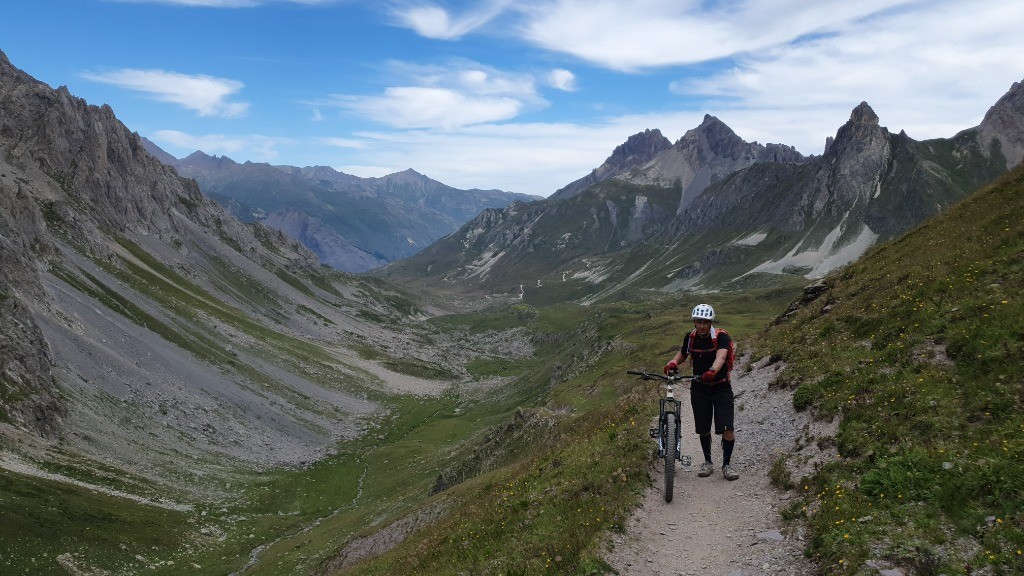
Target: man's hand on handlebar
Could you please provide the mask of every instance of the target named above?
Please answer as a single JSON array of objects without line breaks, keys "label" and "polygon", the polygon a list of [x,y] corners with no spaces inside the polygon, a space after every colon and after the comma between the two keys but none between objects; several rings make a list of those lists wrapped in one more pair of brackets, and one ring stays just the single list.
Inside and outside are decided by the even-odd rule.
[{"label": "man's hand on handlebar", "polygon": [[674,360],[669,362],[665,365],[663,370],[666,375],[674,375],[678,373],[678,364]]}]

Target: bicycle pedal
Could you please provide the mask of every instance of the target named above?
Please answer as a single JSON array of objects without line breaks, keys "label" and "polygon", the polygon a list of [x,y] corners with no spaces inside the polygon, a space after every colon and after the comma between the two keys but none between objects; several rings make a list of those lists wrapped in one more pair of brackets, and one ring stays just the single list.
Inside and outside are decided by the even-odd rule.
[{"label": "bicycle pedal", "polygon": [[649,430],[649,434],[650,438],[658,438],[659,436],[659,432],[657,428],[652,426]]},{"label": "bicycle pedal", "polygon": [[691,466],[692,464],[692,457],[688,455],[681,455],[680,459],[682,466],[687,467]]}]

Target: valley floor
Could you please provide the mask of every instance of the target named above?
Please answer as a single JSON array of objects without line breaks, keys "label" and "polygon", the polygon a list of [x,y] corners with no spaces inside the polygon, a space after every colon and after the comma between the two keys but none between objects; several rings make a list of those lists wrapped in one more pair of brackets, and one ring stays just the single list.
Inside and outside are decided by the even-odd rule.
[{"label": "valley floor", "polygon": [[[613,534],[607,543],[606,561],[623,576],[663,576],[674,575],[730,576],[779,575],[808,576],[815,573],[813,566],[803,555],[805,544],[801,530],[786,525],[780,516],[791,496],[770,485],[769,470],[780,454],[793,451],[798,439],[824,433],[806,414],[793,411],[791,391],[768,388],[781,366],[766,366],[760,361],[751,372],[743,373],[738,362],[735,378],[737,441],[732,463],[741,476],[739,480],[730,482],[722,477],[720,437],[714,436],[713,457],[717,470],[711,477],[699,478],[696,473],[702,459],[685,390],[682,423],[683,453],[693,457],[693,466],[683,468],[677,463],[674,497],[671,503],[664,502],[661,464],[654,466],[650,472],[656,481],[646,494],[642,505],[627,522],[625,534]],[[812,441],[805,451],[816,450]],[[796,471],[792,476],[797,480],[802,473]]]}]

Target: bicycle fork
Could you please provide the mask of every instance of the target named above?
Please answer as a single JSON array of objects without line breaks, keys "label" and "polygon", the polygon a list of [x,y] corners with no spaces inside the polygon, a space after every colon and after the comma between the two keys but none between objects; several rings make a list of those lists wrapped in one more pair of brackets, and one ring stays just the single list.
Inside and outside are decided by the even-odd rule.
[{"label": "bicycle fork", "polygon": [[[679,460],[684,467],[688,467],[692,465],[692,460],[691,456],[681,454],[680,405],[672,399],[662,399],[658,426],[649,428],[649,434],[651,438],[656,440],[658,447],[658,457],[662,459],[665,455],[665,447],[668,431],[668,418],[670,415],[674,417],[676,422],[675,433],[676,437],[675,442],[676,449],[675,460]],[[672,406],[671,411],[666,405],[671,402]]]}]

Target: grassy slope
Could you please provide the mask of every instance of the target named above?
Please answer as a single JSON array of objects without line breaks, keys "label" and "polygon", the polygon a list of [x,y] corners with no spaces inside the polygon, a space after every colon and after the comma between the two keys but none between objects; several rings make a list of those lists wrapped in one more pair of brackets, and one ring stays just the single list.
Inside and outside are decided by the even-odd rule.
[{"label": "grassy slope", "polygon": [[1024,171],[1019,169],[903,237],[875,249],[862,260],[827,279],[830,291],[760,339],[762,353],[779,355],[789,363],[782,378],[795,387],[794,404],[826,419],[841,419],[835,443],[841,459],[799,483],[803,498],[788,513],[806,518],[814,534],[809,550],[829,573],[854,573],[870,558],[886,558],[922,574],[961,573],[984,567],[998,574],[1024,574],[1024,377],[1021,364],[1024,354]]},{"label": "grassy slope", "polygon": [[[652,444],[646,433],[660,389],[651,384],[639,384],[624,374],[627,369],[657,370],[679,343],[694,296],[680,295],[654,302],[609,304],[584,308],[563,306],[539,309],[529,323],[535,331],[550,338],[548,347],[558,351],[522,377],[517,385],[539,393],[528,409],[540,414],[568,414],[518,441],[528,448],[510,463],[451,488],[446,495],[458,502],[449,516],[415,534],[392,552],[345,570],[343,574],[405,574],[409,573],[466,574],[603,573],[607,568],[596,553],[595,544],[606,530],[619,530],[651,480],[648,475]],[[776,315],[794,295],[791,290],[718,297],[719,311],[731,333],[742,339]],[[497,327],[497,319],[468,316],[463,320],[479,327]],[[527,306],[518,305],[519,312],[502,312],[495,316],[530,317]]]}]

